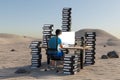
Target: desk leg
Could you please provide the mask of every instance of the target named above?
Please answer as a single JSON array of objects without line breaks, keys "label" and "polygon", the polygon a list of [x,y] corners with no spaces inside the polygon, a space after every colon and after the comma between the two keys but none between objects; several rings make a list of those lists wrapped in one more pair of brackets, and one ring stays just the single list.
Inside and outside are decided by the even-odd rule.
[{"label": "desk leg", "polygon": [[80,66],[82,70],[83,68],[83,50],[80,50]]},{"label": "desk leg", "polygon": [[50,58],[48,54],[47,56],[47,65],[51,64],[50,63]]},{"label": "desk leg", "polygon": [[51,64],[50,63],[50,57],[47,53],[47,49],[46,50],[47,61],[47,65]]},{"label": "desk leg", "polygon": [[[83,69],[83,58],[84,50],[82,49],[81,48],[80,53],[81,59],[80,57],[81,63],[80,62],[81,65],[81,69]],[[81,37],[81,46],[84,47],[84,37]]]}]

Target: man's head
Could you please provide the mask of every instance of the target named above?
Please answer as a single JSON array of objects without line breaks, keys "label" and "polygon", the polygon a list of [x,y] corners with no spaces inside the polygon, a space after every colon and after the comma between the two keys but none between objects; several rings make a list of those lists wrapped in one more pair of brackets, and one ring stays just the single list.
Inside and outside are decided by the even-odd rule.
[{"label": "man's head", "polygon": [[57,29],[55,33],[56,33],[56,36],[60,36],[58,35],[62,34],[62,31],[59,29]]}]

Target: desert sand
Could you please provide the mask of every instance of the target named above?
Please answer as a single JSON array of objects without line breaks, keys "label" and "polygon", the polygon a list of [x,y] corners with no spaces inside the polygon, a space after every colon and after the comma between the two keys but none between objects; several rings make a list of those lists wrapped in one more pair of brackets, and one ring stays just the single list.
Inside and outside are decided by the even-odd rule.
[{"label": "desert sand", "polygon": [[[31,41],[36,40],[35,38],[25,37],[16,35],[6,34],[0,34],[0,80],[120,80],[120,58],[112,59],[100,59],[101,55],[106,54],[110,51],[114,50],[118,52],[120,55],[120,40],[111,35],[110,34],[100,30],[96,30],[96,32],[100,35],[97,35],[96,48],[96,54],[95,65],[85,66],[84,69],[80,70],[76,75],[65,75],[62,73],[56,73],[55,70],[46,71],[43,71],[46,60],[46,57],[44,49],[42,52],[43,57],[42,58],[42,64],[41,68],[33,70],[30,69],[31,61],[31,56],[29,46],[31,42]],[[30,71],[29,73],[21,74],[17,74],[13,73],[20,68],[24,68],[29,70]],[[11,48],[12,49],[16,50],[13,52],[11,52]],[[106,47],[103,46],[106,45]],[[88,30],[83,30],[86,31]]]}]

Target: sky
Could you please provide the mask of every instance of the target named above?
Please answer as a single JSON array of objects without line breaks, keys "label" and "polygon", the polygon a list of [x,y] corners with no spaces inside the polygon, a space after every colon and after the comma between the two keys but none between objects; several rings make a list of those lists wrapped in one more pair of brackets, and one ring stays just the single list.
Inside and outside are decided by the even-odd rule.
[{"label": "sky", "polygon": [[0,0],[0,33],[8,33],[21,35],[30,36],[34,37],[41,38],[42,34],[42,28],[44,24],[52,24],[54,25],[54,29],[58,29],[57,28],[61,29],[62,23],[62,10],[64,7],[68,7],[72,8],[72,31],[75,31],[86,28],[101,29],[106,31],[110,33],[119,38],[120,38],[120,0]]}]

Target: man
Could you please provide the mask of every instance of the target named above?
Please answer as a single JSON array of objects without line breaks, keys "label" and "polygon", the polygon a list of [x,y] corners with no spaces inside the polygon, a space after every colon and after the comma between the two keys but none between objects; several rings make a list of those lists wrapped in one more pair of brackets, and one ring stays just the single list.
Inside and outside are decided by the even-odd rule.
[{"label": "man", "polygon": [[[63,52],[59,49],[63,48],[62,42],[60,38],[59,37],[60,34],[61,36],[62,32],[60,29],[57,29],[55,33],[56,33],[56,36],[51,38],[48,43],[48,48],[55,49],[57,49],[58,53],[56,55],[57,58],[59,58],[63,57]],[[54,60],[52,60],[52,65],[54,65]]]}]

